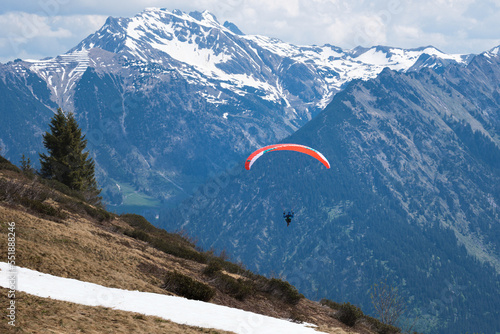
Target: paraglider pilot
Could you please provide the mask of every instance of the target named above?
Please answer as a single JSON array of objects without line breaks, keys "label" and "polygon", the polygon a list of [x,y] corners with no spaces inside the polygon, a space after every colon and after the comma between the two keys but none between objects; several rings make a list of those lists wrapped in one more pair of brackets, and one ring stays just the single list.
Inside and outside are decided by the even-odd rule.
[{"label": "paraglider pilot", "polygon": [[289,226],[291,221],[294,216],[294,212],[292,210],[291,212],[289,211],[287,215],[284,211],[283,213],[283,217],[287,223],[287,226]]}]

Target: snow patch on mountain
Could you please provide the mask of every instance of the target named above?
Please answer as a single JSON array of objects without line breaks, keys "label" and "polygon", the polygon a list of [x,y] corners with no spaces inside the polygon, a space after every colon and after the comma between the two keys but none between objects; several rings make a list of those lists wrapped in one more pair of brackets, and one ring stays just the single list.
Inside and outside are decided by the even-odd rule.
[{"label": "snow patch on mountain", "polygon": [[88,50],[82,48],[82,50],[72,52],[55,57],[43,60],[26,60],[25,63],[27,68],[35,73],[48,83],[48,87],[52,92],[53,98],[58,105],[66,108],[70,102],[70,97],[75,84],[81,77],[89,66],[90,60]]},{"label": "snow patch on mountain", "polygon": [[305,323],[300,324],[289,321],[224,306],[173,296],[152,293],[111,288],[78,280],[59,277],[20,267],[13,267],[4,262],[0,262],[0,286],[4,288],[10,288],[13,279],[16,283],[16,290],[25,292],[39,297],[65,301],[90,306],[98,306],[159,317],[181,324],[206,328],[212,328],[239,333],[257,333],[266,334],[285,333],[289,334],[320,333],[314,329],[315,325]]}]

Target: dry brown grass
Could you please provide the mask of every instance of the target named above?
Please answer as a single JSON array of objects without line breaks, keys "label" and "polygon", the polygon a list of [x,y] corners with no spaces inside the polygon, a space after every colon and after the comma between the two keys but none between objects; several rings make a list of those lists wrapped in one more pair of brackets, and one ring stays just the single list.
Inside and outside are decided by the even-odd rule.
[{"label": "dry brown grass", "polygon": [[140,242],[113,231],[122,224],[120,221],[112,222],[107,225],[95,225],[78,217],[71,217],[60,223],[37,217],[26,212],[11,209],[0,206],[0,216],[3,221],[12,221],[16,223],[16,232],[17,240],[16,251],[17,265],[61,277],[73,278],[110,287],[161,293],[166,293],[163,289],[159,288],[160,278],[139,271],[145,264],[184,271],[183,267],[174,259],[167,260],[168,256]]},{"label": "dry brown grass", "polygon": [[[58,276],[77,279],[109,287],[165,294],[171,294],[161,288],[166,271],[176,271],[202,282],[210,284],[210,279],[202,274],[205,264],[172,256],[152,247],[148,243],[126,236],[123,231],[130,231],[132,227],[119,217],[101,223],[85,214],[75,212],[49,198],[44,203],[60,208],[67,218],[62,219],[40,215],[17,204],[0,202],[0,235],[6,235],[7,229],[5,222],[16,222],[16,265]],[[24,307],[27,311],[22,327],[26,332],[37,333],[77,332],[96,333],[143,333],[135,330],[145,321],[151,327],[150,333],[163,332],[176,333],[173,328],[170,332],[161,329],[168,325],[161,320],[108,309],[87,307],[30,296],[22,293],[18,300],[20,316]],[[318,325],[322,331],[329,333],[372,333],[364,328],[350,329],[331,317],[332,309],[303,298],[295,305],[290,305],[259,292],[255,293],[241,301],[236,299],[217,290],[211,302],[279,318],[297,319]],[[0,254],[7,254],[6,244],[0,242]],[[0,177],[11,177],[0,170]],[[203,329],[189,329],[199,333]],[[192,333],[182,330],[178,333]],[[235,278],[243,277],[231,274]],[[28,321],[32,318],[37,321]]]}]

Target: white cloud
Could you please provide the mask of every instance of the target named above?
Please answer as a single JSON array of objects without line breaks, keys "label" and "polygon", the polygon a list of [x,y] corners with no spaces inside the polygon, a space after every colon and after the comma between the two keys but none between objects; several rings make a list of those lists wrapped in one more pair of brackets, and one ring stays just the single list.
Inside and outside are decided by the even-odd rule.
[{"label": "white cloud", "polygon": [[396,38],[400,40],[416,40],[420,39],[422,35],[422,31],[418,28],[413,26],[401,25],[394,25],[393,28],[393,32]]},{"label": "white cloud", "polygon": [[37,59],[49,56],[54,56],[66,52],[74,46],[81,40],[98,29],[105,22],[106,16],[94,15],[45,16],[21,12],[11,12],[0,15],[0,61],[3,62],[17,58],[28,59]]},{"label": "white cloud", "polygon": [[19,12],[21,13],[9,13],[0,16],[0,30],[15,39],[21,41],[39,37],[52,37],[56,38],[61,37],[68,37],[72,34],[68,30],[60,27],[59,28],[53,27],[47,18],[34,14],[25,13]]}]

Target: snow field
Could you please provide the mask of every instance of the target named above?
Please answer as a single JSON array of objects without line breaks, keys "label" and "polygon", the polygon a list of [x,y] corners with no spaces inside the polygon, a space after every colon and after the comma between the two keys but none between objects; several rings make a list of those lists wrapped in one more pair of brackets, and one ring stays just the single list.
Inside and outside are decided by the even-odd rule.
[{"label": "snow field", "polygon": [[9,280],[15,275],[17,283],[17,290],[40,297],[70,302],[90,306],[100,306],[114,309],[139,313],[150,316],[155,316],[181,324],[229,331],[245,334],[255,333],[262,334],[272,334],[285,333],[289,334],[310,333],[320,333],[306,324],[299,324],[288,321],[241,310],[199,301],[178,297],[138,291],[132,291],[106,287],[73,279],[63,278],[24,268],[17,267],[15,272],[9,271],[9,264],[0,261],[0,287],[9,288]]}]

